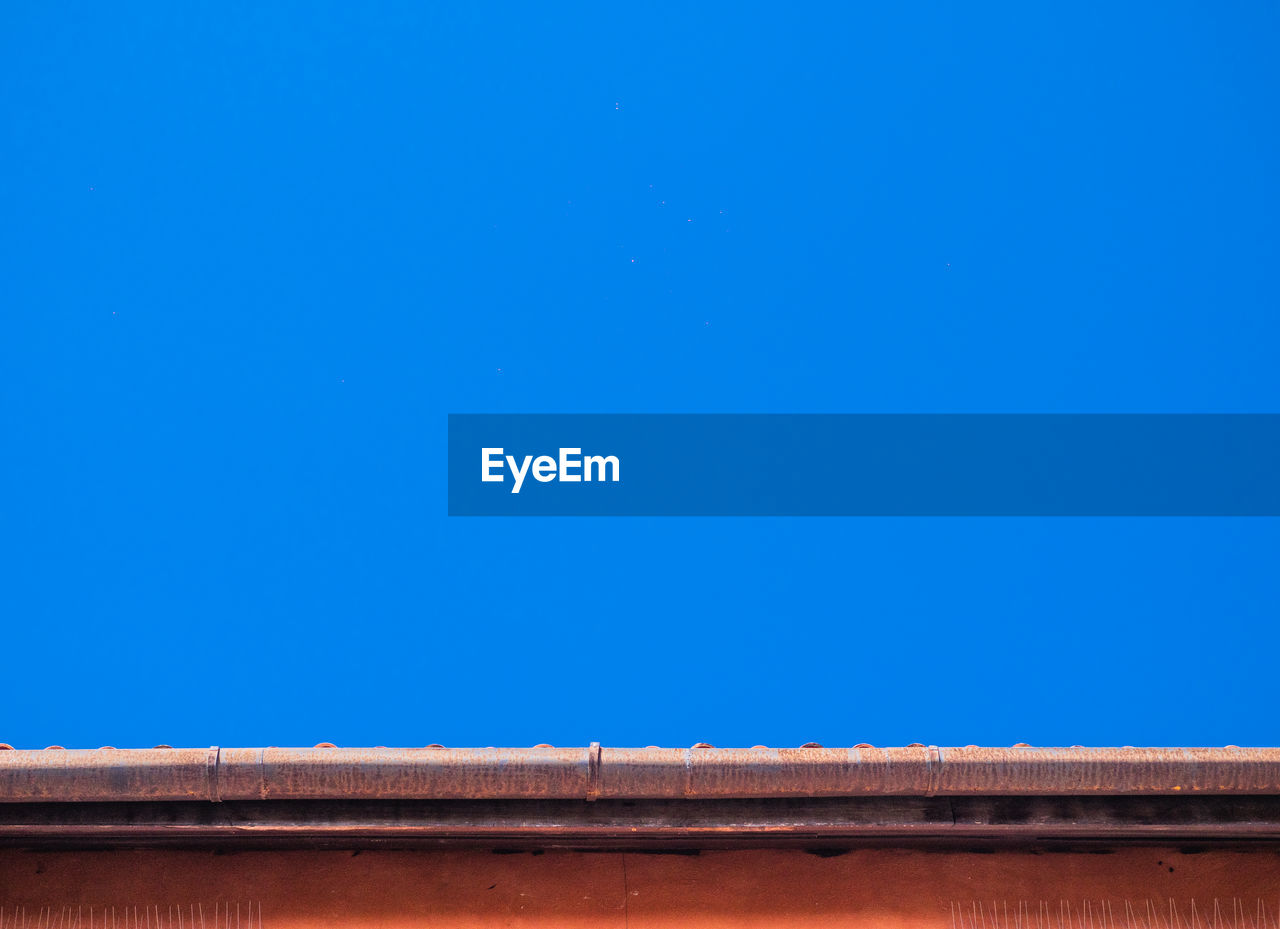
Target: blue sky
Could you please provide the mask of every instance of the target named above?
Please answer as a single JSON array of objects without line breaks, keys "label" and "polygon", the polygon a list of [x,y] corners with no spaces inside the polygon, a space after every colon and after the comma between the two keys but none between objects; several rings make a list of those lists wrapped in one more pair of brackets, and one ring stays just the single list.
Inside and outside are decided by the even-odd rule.
[{"label": "blue sky", "polygon": [[175,744],[769,744],[803,743],[1276,744],[1273,656],[1280,639],[1280,526],[1275,519],[450,519],[445,516],[445,427],[449,412],[1280,412],[1278,285],[1280,11],[1261,3],[695,5],[168,4],[42,4],[8,12],[0,38],[0,283],[1,613],[7,618],[0,739],[22,747]]}]

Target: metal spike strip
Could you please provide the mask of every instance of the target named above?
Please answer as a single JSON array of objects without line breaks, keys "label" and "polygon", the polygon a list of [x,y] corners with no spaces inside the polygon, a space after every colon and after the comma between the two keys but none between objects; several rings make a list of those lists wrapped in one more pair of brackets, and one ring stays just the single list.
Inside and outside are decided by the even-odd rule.
[{"label": "metal spike strip", "polygon": [[88,906],[81,905],[41,906],[30,912],[26,906],[0,904],[0,929],[233,929],[232,910],[234,906],[234,929],[262,929],[262,901],[248,901],[243,904],[239,901],[218,901],[213,904],[213,918],[206,927],[204,903],[131,906],[118,907],[114,905]]},{"label": "metal spike strip", "polygon": [[1209,902],[1193,898],[1183,901],[1148,898],[1140,900],[1085,899],[1081,900],[954,900],[949,903],[952,929],[1280,929],[1280,899],[1273,908],[1263,897],[1252,901],[1234,897],[1214,898]]}]

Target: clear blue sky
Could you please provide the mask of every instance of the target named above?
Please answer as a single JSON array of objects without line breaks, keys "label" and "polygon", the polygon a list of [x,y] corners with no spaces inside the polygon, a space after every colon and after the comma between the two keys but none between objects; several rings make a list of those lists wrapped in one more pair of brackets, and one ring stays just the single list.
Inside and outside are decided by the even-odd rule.
[{"label": "clear blue sky", "polygon": [[447,519],[444,433],[447,412],[1280,412],[1280,123],[1280,9],[1267,3],[711,4],[126,3],[26,4],[7,10],[0,34],[0,476],[0,608],[4,625],[0,739],[22,747],[177,744],[693,744],[905,743],[1278,744],[1274,657],[1280,642],[1280,521],[1272,519]]}]

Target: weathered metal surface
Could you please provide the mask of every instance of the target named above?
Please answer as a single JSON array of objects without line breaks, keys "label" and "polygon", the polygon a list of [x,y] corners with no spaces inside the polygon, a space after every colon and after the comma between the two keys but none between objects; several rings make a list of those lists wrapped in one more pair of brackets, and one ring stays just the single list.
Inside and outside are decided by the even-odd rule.
[{"label": "weathered metal surface", "polygon": [[49,749],[40,751],[0,750],[0,801],[70,801],[102,799],[163,800],[213,799],[211,784],[217,764],[217,749],[92,750]]},{"label": "weathered metal surface", "polygon": [[899,796],[1154,794],[1280,794],[1280,748],[943,748],[919,745],[896,748],[781,748],[723,749],[603,748],[594,744],[584,748],[393,749],[389,748],[251,748],[0,751],[0,802],[105,801],[396,799],[677,799]]},{"label": "weathered metal surface", "polygon": [[938,750],[923,747],[830,749],[818,747],[793,749],[756,748],[752,749],[602,749],[602,797],[673,798],[819,796],[855,796],[873,794],[928,794],[938,766]]},{"label": "weathered metal surface", "polygon": [[58,852],[0,849],[0,898],[6,927],[112,926],[173,929],[181,912],[183,927],[236,926],[236,905],[240,905],[240,926],[256,929],[330,929],[337,926],[406,929],[731,929],[1035,929],[1039,927],[1185,929],[1276,929],[1280,871],[1274,851],[1212,850],[1192,855],[1169,847],[1117,849],[1113,854],[1038,854],[998,850],[983,854],[867,849],[829,857],[790,850],[717,851],[693,855],[582,853],[552,850],[542,854],[498,854],[472,849],[433,851],[242,851],[235,854],[169,849]]},{"label": "weathered metal surface", "polygon": [[311,848],[316,847],[558,847],[615,849],[765,847],[843,848],[882,844],[904,847],[1113,845],[1177,841],[1216,846],[1262,845],[1280,848],[1280,797],[1201,796],[1188,797],[1146,796],[1016,797],[881,797],[730,800],[582,801],[515,800],[495,801],[229,801],[222,803],[45,803],[0,805],[0,845],[57,848],[127,845]]},{"label": "weathered metal surface", "polygon": [[216,799],[336,799],[352,797],[375,799],[418,798],[454,799],[547,797],[552,798],[586,798],[588,790],[588,748],[557,749],[551,747],[512,749],[349,749],[335,748],[301,749],[222,749],[216,775]]},{"label": "weathered metal surface", "polygon": [[1280,749],[1226,747],[1222,748],[988,748],[972,747],[942,749],[943,761],[936,792],[945,795],[972,794],[1020,794],[1159,793],[1164,794],[1195,793],[1247,794],[1280,792]]}]

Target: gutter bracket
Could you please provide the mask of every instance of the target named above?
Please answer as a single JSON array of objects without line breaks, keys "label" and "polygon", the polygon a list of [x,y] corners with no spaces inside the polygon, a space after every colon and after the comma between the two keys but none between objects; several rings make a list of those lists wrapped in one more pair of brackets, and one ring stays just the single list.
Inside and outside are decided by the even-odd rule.
[{"label": "gutter bracket", "polygon": [[592,741],[587,748],[587,782],[585,800],[589,802],[596,801],[601,794],[602,786],[601,782],[602,766],[602,750],[601,743]]}]

